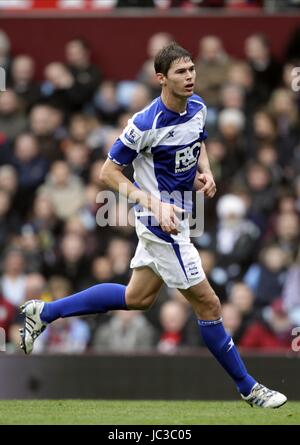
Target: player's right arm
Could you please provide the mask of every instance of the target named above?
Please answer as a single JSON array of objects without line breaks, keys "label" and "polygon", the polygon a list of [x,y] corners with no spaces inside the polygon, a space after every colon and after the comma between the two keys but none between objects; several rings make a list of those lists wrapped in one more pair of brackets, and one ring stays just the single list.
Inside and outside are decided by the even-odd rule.
[{"label": "player's right arm", "polygon": [[123,173],[124,166],[120,166],[108,158],[101,169],[100,178],[101,182],[111,189],[122,194],[132,201],[151,211],[164,231],[170,234],[178,234],[178,229],[179,221],[176,215],[176,212],[182,212],[182,210],[173,205],[161,202],[158,198],[137,188]]},{"label": "player's right arm", "polygon": [[144,136],[140,130],[131,123],[126,128],[122,134],[113,145],[109,153],[108,157],[101,170],[100,175],[100,179],[103,184],[109,188],[125,196],[132,201],[140,205],[145,209],[150,210],[154,215],[163,230],[170,234],[177,234],[179,222],[175,212],[181,213],[182,210],[173,205],[162,202],[153,195],[137,188],[123,173],[125,166],[132,163],[140,151],[144,144]]}]

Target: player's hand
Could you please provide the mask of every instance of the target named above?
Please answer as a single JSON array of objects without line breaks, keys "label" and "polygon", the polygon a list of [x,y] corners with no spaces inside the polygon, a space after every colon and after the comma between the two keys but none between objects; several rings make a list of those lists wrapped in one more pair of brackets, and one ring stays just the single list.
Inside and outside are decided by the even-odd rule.
[{"label": "player's hand", "polygon": [[155,216],[159,223],[163,231],[169,234],[173,234],[175,235],[179,233],[180,218],[177,215],[184,213],[184,210],[174,205],[166,203],[160,202],[158,207],[154,211]]},{"label": "player's hand", "polygon": [[208,173],[200,173],[197,178],[197,182],[200,183],[199,189],[198,187],[196,187],[198,190],[203,192],[206,197],[211,198],[215,195],[217,188],[216,190],[216,185],[213,177],[212,174]]}]

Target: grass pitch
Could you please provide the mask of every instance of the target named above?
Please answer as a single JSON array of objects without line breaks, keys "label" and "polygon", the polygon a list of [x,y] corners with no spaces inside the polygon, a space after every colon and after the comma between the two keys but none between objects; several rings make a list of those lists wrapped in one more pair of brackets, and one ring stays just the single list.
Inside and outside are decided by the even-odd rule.
[{"label": "grass pitch", "polygon": [[290,402],[276,410],[252,408],[243,402],[203,401],[125,401],[89,400],[28,400],[22,401],[11,400],[7,401],[0,401],[0,425],[7,425],[238,425],[300,425],[300,402]]}]

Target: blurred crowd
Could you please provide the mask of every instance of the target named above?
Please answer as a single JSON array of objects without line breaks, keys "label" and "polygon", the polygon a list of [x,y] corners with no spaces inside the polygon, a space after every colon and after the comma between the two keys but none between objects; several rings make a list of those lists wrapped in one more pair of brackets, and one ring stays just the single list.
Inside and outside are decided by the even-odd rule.
[{"label": "blurred crowd", "polygon": [[[35,62],[29,54],[11,54],[9,36],[0,30],[0,64],[7,72],[7,91],[0,94],[0,327],[5,328],[9,352],[19,351],[19,329],[22,322],[18,307],[26,300],[36,298],[52,301],[98,283],[109,282],[127,284],[131,274],[129,263],[138,243],[133,226],[99,227],[95,219],[100,206],[101,187],[99,173],[111,146],[133,114],[141,109],[161,92],[153,68],[153,59],[158,50],[174,39],[164,32],[153,35],[149,40],[147,57],[134,80],[117,82],[103,78],[100,67],[91,62],[92,50],[84,39],[74,39],[66,44],[64,61],[48,61],[42,82],[36,81]],[[206,36],[201,39],[195,61],[198,74],[196,92],[203,97],[208,106],[207,129],[209,134],[206,145],[218,190],[217,196],[205,203],[205,230],[203,236],[192,239],[200,253],[206,275],[222,302],[224,324],[238,345],[246,349],[291,350],[292,328],[300,325],[300,132],[299,123],[300,97],[295,78],[295,68],[300,66],[299,29],[288,44],[283,64],[272,56],[270,43],[265,35],[252,34],[244,41],[244,60],[236,60],[228,53],[217,35]],[[175,353],[185,348],[195,348],[203,346],[191,308],[178,291],[164,286],[155,305],[146,313],[117,311],[113,313],[79,318],[60,319],[49,327],[37,341],[36,352],[67,353],[114,351],[133,352],[153,349],[163,353]],[[132,167],[128,167],[125,174],[132,179]]]},{"label": "blurred crowd", "polygon": [[162,11],[172,11],[175,15],[178,13],[200,13],[206,10],[212,10],[237,11],[241,13],[244,11],[266,12],[289,11],[294,10],[300,7],[300,0],[29,0],[0,0],[0,8],[7,11],[37,10],[48,11],[46,10],[59,11],[67,10],[69,11],[90,10],[110,12],[121,7],[121,15],[127,9],[135,8],[137,13],[140,8],[145,14],[145,7],[151,14],[151,10]]},{"label": "blurred crowd", "polygon": [[176,8],[181,8],[188,11],[196,11],[200,8],[226,8],[230,10],[236,9],[241,10],[257,9],[278,11],[279,10],[299,8],[300,4],[299,0],[99,0],[99,5],[107,8],[118,7],[132,7],[139,8],[144,7],[161,9]]},{"label": "blurred crowd", "polygon": [[125,8],[130,7],[139,8],[143,7],[150,8],[164,9],[173,8],[180,8],[183,10],[192,11],[196,11],[200,8],[222,8],[242,10],[256,9],[269,10],[279,10],[299,8],[300,4],[299,0],[100,0],[96,1],[97,6],[105,8],[111,8],[118,7]]},{"label": "blurred crowd", "polygon": [[143,7],[163,9],[174,8],[193,9],[197,10],[197,8],[226,7],[230,8],[233,7],[242,8],[246,7],[255,8],[262,8],[264,5],[264,0],[105,0],[105,7]]}]

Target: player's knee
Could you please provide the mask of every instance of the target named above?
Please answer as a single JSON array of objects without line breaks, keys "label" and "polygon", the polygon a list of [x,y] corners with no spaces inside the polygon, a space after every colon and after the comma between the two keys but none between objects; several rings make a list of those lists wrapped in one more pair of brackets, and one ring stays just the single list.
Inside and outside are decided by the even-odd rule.
[{"label": "player's knee", "polygon": [[220,318],[221,314],[221,304],[219,299],[213,290],[211,289],[210,291],[203,294],[204,295],[199,295],[198,300],[197,298],[196,310],[198,317],[205,316],[205,318],[208,318],[212,320]]},{"label": "player's knee", "polygon": [[208,298],[208,303],[207,303],[209,311],[210,311],[212,315],[212,319],[216,319],[220,317],[221,315],[221,304],[219,299],[215,293],[213,291],[210,296]]},{"label": "player's knee", "polygon": [[153,297],[152,295],[144,299],[137,303],[137,305],[136,309],[144,311],[149,310],[152,305],[154,299],[154,295]]},{"label": "player's knee", "polygon": [[128,309],[135,310],[140,310],[144,311],[149,309],[151,306],[156,297],[156,294],[144,295],[138,295],[135,293],[129,290],[127,291],[126,292],[126,304],[128,308]]}]

